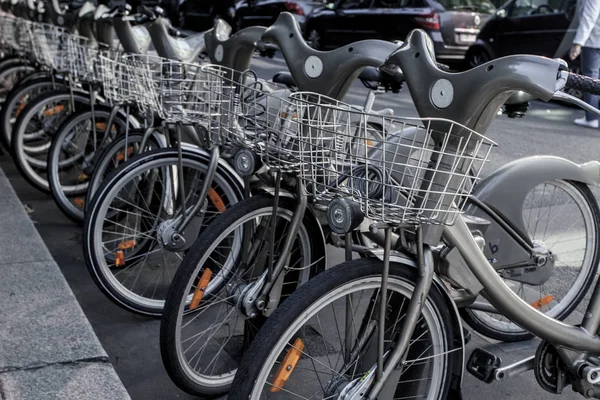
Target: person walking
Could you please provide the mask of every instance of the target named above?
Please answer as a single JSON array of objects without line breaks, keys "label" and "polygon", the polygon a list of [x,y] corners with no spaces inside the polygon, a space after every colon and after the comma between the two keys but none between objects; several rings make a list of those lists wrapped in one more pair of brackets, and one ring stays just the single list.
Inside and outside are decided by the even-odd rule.
[{"label": "person walking", "polygon": [[[580,54],[581,72],[582,74],[595,79],[600,78],[600,0],[580,0],[580,22],[569,55],[571,60],[576,59]],[[578,125],[593,128],[599,128],[599,122],[598,117],[586,111],[585,116],[574,121]],[[599,105],[598,100],[598,96],[594,96],[584,93],[584,101],[597,109]]]}]

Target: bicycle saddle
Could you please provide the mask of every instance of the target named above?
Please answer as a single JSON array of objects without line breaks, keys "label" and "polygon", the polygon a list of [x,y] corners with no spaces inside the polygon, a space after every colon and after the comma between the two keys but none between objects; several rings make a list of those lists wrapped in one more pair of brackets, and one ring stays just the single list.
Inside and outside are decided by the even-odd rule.
[{"label": "bicycle saddle", "polygon": [[495,117],[498,110],[515,91],[521,90],[532,94],[545,101],[549,101],[554,95],[557,82],[557,74],[561,67],[558,61],[543,57],[526,55],[509,56],[490,61],[468,71],[457,73],[445,72],[438,68],[433,50],[433,42],[423,30],[413,30],[402,45],[387,58],[383,69],[401,67],[405,80],[411,90],[411,95],[419,115],[423,118],[430,117],[445,118],[462,124],[476,131],[485,132]]},{"label": "bicycle saddle", "polygon": [[132,54],[145,54],[148,50],[151,43],[151,38],[147,29],[142,25],[136,26],[132,26],[126,16],[115,16],[112,20],[112,24],[120,43],[123,48],[124,52]]},{"label": "bicycle saddle", "polygon": [[169,25],[167,20],[161,17],[158,17],[148,25],[147,28],[157,53],[159,56],[170,59],[176,59],[185,62],[193,62],[200,54],[204,49],[204,33],[200,33],[183,38],[173,38],[169,33]]},{"label": "bicycle saddle", "polygon": [[364,67],[370,66],[379,67],[385,60],[399,45],[393,43],[377,40],[367,40],[358,42],[327,52],[318,51],[311,48],[303,39],[298,22],[289,12],[282,12],[273,25],[267,29],[261,40],[267,43],[276,43],[281,50],[293,77],[300,91],[312,91],[336,98],[343,98],[352,83]]},{"label": "bicycle saddle", "polygon": [[212,64],[217,64],[231,68],[237,71],[246,71],[250,66],[252,56],[256,48],[256,43],[262,36],[267,28],[256,26],[245,28],[228,37],[228,31],[223,28],[230,27],[223,21],[218,21],[214,29],[206,33],[205,38],[208,55]]},{"label": "bicycle saddle", "polygon": [[110,12],[110,8],[107,6],[103,4],[101,4],[97,6],[94,12],[94,16],[93,17],[94,21],[97,21],[102,19],[103,15],[109,12]]},{"label": "bicycle saddle", "polygon": [[[395,86],[399,88],[404,80],[403,74],[397,73],[392,75],[375,67],[367,67],[359,74],[358,79],[371,84],[370,89],[376,89],[380,85],[393,87]],[[274,83],[278,83],[290,87],[295,87],[296,85],[294,78],[288,71],[281,71],[274,75],[272,79]]]},{"label": "bicycle saddle", "polygon": [[81,19],[82,18],[93,17],[95,13],[96,9],[96,6],[90,1],[86,1],[79,9],[78,14],[77,12],[77,17]]},{"label": "bicycle saddle", "polygon": [[99,5],[96,9],[93,16],[95,30],[95,34],[96,38],[99,42],[104,44],[112,48],[114,47],[115,32],[110,20],[103,18],[110,10],[107,6],[103,5]]}]

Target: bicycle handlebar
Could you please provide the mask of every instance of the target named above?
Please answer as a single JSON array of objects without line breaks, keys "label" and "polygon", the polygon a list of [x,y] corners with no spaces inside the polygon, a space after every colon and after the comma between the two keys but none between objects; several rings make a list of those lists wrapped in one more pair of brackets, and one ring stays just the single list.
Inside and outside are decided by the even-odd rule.
[{"label": "bicycle handlebar", "polygon": [[600,95],[600,79],[595,79],[585,76],[573,73],[569,73],[566,84],[565,85],[565,89],[571,89],[580,90],[586,93],[594,95]]}]

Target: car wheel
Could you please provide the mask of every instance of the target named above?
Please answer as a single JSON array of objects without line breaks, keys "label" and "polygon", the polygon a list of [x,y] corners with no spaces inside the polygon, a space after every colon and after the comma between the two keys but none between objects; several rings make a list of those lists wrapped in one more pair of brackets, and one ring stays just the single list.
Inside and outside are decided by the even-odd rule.
[{"label": "car wheel", "polygon": [[475,48],[468,52],[465,59],[466,69],[471,69],[483,64],[491,60],[491,57],[488,52],[481,48]]},{"label": "car wheel", "polygon": [[318,30],[313,28],[314,29],[310,29],[307,39],[307,43],[314,49],[317,50],[321,50],[322,48],[322,37],[319,31]]}]

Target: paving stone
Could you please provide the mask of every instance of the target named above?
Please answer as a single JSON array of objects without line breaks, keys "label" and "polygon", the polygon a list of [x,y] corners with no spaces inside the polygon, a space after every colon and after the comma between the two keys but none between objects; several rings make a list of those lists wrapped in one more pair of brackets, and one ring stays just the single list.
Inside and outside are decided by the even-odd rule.
[{"label": "paving stone", "polygon": [[55,262],[39,262],[7,265],[0,265],[0,315],[0,371],[9,368],[17,368],[91,358],[106,357],[106,354]]},{"label": "paving stone", "polygon": [[65,400],[69,399],[84,400],[124,400],[130,398],[113,368],[109,363],[76,363],[74,364],[59,364],[37,369],[15,371],[0,374],[0,397],[4,400]]},{"label": "paving stone", "polygon": [[53,259],[34,226],[23,205],[14,192],[8,180],[0,176],[0,265],[10,263],[20,263],[36,261],[48,261]]}]

